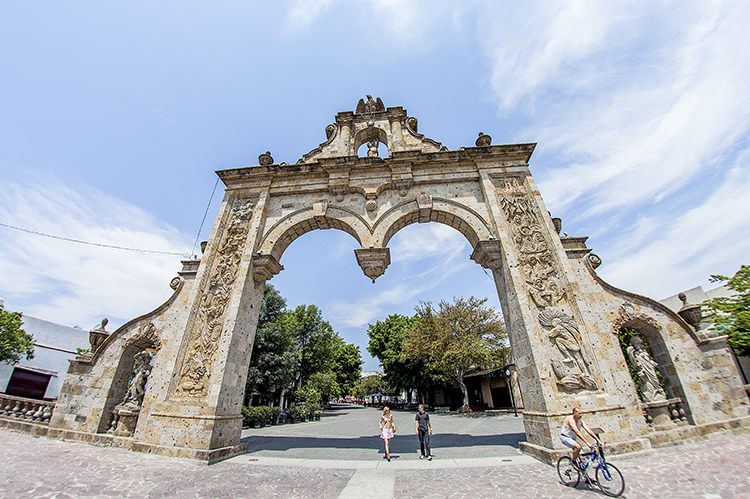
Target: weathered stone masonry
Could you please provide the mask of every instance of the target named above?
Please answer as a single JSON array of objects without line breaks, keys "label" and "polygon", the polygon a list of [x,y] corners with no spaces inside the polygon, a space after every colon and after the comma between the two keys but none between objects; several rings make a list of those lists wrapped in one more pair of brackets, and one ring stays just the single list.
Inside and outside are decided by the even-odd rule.
[{"label": "weathered stone masonry", "polygon": [[[400,107],[387,108],[370,97],[357,107],[357,112],[341,112],[325,130],[327,140],[294,164],[275,164],[269,152],[260,156],[258,166],[216,172],[226,185],[223,203],[201,260],[184,262],[183,272],[174,282],[175,294],[161,307],[124,325],[104,340],[94,353],[73,361],[49,427],[57,435],[105,442],[114,407],[122,401],[135,353],[146,346],[157,349],[133,437],[112,437],[114,445],[213,462],[244,450],[240,443],[240,409],[264,283],[283,269],[280,263],[285,249],[297,238],[312,229],[347,231],[361,246],[354,254],[366,277],[375,281],[390,265],[389,241],[398,230],[412,223],[438,222],[456,228],[473,246],[472,260],[492,271],[506,321],[525,406],[526,451],[547,461],[564,450],[558,439],[561,421],[575,405],[583,408],[589,425],[601,428],[614,451],[636,450],[723,429],[748,427],[748,399],[723,339],[695,332],[680,317],[654,301],[604,284],[594,269],[602,262],[585,247],[585,238],[560,237],[560,221],[551,219],[527,165],[536,144],[492,145],[490,136],[480,135],[476,146],[452,151],[418,133],[418,121]],[[660,426],[647,424],[616,333],[624,326],[638,329],[651,346],[671,399],[680,399],[684,412],[682,427],[660,418]],[[388,147],[388,157],[376,157],[378,142]],[[359,158],[356,151],[367,142],[368,156]]]}]

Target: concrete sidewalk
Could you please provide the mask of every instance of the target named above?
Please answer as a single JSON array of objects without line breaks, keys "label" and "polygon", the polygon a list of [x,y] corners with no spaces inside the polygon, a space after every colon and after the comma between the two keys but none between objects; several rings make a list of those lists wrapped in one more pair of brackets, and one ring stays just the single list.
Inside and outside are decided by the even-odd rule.
[{"label": "concrete sidewalk", "polygon": [[[381,414],[379,409],[354,405],[335,405],[333,410],[324,412],[320,421],[291,424],[243,430],[242,441],[248,443],[248,453],[251,457],[299,460],[335,460],[347,462],[378,462],[384,455],[384,445],[378,425]],[[514,458],[524,457],[518,448],[518,443],[526,440],[522,417],[515,417],[511,414],[498,416],[443,414],[429,414],[434,433],[431,437],[432,452],[440,460],[464,460]],[[390,444],[392,462],[419,462],[419,442],[415,430],[415,411],[398,411],[393,411],[394,421],[398,429]]]},{"label": "concrete sidewalk", "polygon": [[[307,461],[305,466],[271,466],[257,458],[245,455],[210,466],[200,465],[190,461],[149,455],[0,431],[0,445],[4,457],[0,464],[0,498],[94,498],[113,497],[136,498],[350,498],[362,499],[375,498],[567,498],[604,497],[584,484],[572,490],[559,483],[555,468],[537,461],[507,462],[499,464],[491,459],[480,459],[476,467],[450,467],[442,465],[440,460],[416,462],[414,467],[379,459],[376,466],[360,468],[365,462],[327,460]],[[750,435],[720,434],[706,441],[622,456],[614,456],[611,460],[622,472],[626,480],[625,498],[750,498]]]}]

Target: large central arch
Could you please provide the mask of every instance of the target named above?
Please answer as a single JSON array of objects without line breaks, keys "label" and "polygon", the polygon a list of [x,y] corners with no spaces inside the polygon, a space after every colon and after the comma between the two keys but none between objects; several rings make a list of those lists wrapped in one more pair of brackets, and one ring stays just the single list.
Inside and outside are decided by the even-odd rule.
[{"label": "large central arch", "polygon": [[[442,222],[464,234],[474,250],[470,258],[493,274],[506,323],[525,405],[526,451],[546,459],[563,449],[558,438],[561,420],[575,406],[583,407],[590,425],[601,427],[616,450],[636,450],[679,437],[652,436],[655,430],[643,416],[644,409],[661,409],[659,430],[671,430],[665,405],[640,403],[616,334],[624,324],[646,324],[643,329],[675,389],[668,395],[686,407],[690,425],[713,429],[747,414],[747,397],[723,339],[696,332],[678,316],[651,299],[621,291],[601,281],[594,269],[602,262],[585,246],[585,238],[560,236],[560,224],[551,218],[527,165],[536,144],[492,145],[490,137],[481,134],[475,146],[452,151],[418,133],[418,122],[401,107],[385,108],[380,101],[360,102],[357,112],[342,112],[326,130],[327,140],[293,164],[276,164],[269,153],[259,156],[260,165],[216,172],[226,186],[224,199],[202,259],[187,262],[174,284],[175,294],[166,305],[121,327],[91,353],[73,362],[50,426],[67,431],[97,433],[108,425],[130,363],[121,360],[142,337],[158,343],[151,375],[132,437],[131,448],[214,461],[240,451],[240,407],[265,282],[284,269],[279,262],[286,248],[298,237],[314,229],[347,231],[360,245],[354,254],[365,275],[375,281],[390,265],[389,242],[396,232],[411,223]],[[388,158],[376,157],[377,141],[387,144]],[[369,140],[368,157],[355,156],[360,145]]]}]

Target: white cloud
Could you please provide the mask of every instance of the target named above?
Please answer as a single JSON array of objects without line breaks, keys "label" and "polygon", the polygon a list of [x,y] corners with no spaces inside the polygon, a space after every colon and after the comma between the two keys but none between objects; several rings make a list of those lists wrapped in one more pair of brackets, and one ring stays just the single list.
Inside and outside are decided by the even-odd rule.
[{"label": "white cloud", "polygon": [[[180,256],[146,254],[67,242],[0,227],[3,243],[0,247],[0,293],[6,300],[6,308],[24,311],[29,315],[65,324],[92,327],[105,316],[112,319],[112,329],[132,318],[152,310],[167,298],[170,292],[169,283],[180,267]],[[3,223],[43,233],[90,242],[148,250],[185,253],[189,251],[189,238],[136,207],[83,185],[74,189],[59,179],[48,178],[23,184],[7,183],[0,186],[0,219]]]},{"label": "white cloud", "polygon": [[[410,226],[398,233],[390,242],[392,263],[385,275],[393,279],[384,291],[373,295],[368,294],[361,299],[354,301],[335,301],[326,305],[326,312],[332,323],[342,327],[362,327],[388,314],[395,305],[401,305],[438,287],[456,273],[465,272],[467,268],[475,264],[466,257],[471,248],[462,234],[447,226],[435,223]],[[412,269],[418,269],[418,273],[414,274]]]},{"label": "white cloud", "polygon": [[[655,236],[648,242],[613,255],[616,265],[602,266],[601,273],[606,280],[628,289],[662,298],[700,284],[706,284],[711,274],[734,274],[750,253],[750,238],[746,235],[750,223],[750,149],[745,149],[728,173],[726,180],[710,197],[675,220],[661,220],[662,226],[651,232]],[[622,234],[622,240],[629,240],[629,234]]]},{"label": "white cloud", "polygon": [[528,115],[530,123],[518,136],[540,142],[532,168],[550,211],[566,219],[568,226],[596,221],[597,250],[613,268],[600,269],[613,284],[652,295],[667,295],[704,281],[710,273],[735,271],[748,252],[748,238],[739,227],[747,226],[746,179],[740,172],[748,167],[748,156],[737,146],[750,137],[750,51],[750,33],[746,28],[750,5],[742,2],[619,3],[583,2],[538,2],[519,9],[492,4],[480,24],[480,37],[491,60],[494,101],[502,114],[512,111]]},{"label": "white cloud", "polygon": [[410,260],[416,260],[428,257],[454,258],[463,254],[468,243],[464,236],[456,230],[446,225],[432,223],[423,225],[414,225],[405,228],[393,238],[389,245],[391,249],[391,259],[393,263]]},{"label": "white cloud", "polygon": [[356,8],[359,26],[374,28],[368,37],[375,35],[380,44],[387,44],[419,51],[436,39],[436,32],[447,27],[460,31],[463,27],[464,16],[468,8],[466,4],[457,5],[453,2],[438,0],[370,0],[354,3],[341,0],[295,0],[287,16],[285,26],[286,30],[292,34],[310,30],[317,20],[328,11],[333,9]]},{"label": "white cloud", "polygon": [[291,32],[305,31],[309,29],[314,22],[330,7],[334,0],[295,0],[288,14],[286,21],[286,29]]}]

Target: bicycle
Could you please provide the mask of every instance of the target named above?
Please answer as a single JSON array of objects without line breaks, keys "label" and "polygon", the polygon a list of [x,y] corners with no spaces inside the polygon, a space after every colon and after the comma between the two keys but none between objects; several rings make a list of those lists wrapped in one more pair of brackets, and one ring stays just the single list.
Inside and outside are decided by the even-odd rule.
[{"label": "bicycle", "polygon": [[601,446],[594,444],[591,448],[591,452],[580,454],[578,466],[574,465],[572,459],[568,456],[564,456],[559,459],[557,463],[557,469],[560,480],[565,485],[571,487],[576,487],[579,483],[582,477],[587,484],[592,485],[592,480],[587,473],[588,468],[593,464],[596,468],[594,481],[606,496],[617,497],[623,493],[625,486],[625,482],[621,473],[614,465],[607,463]]}]

